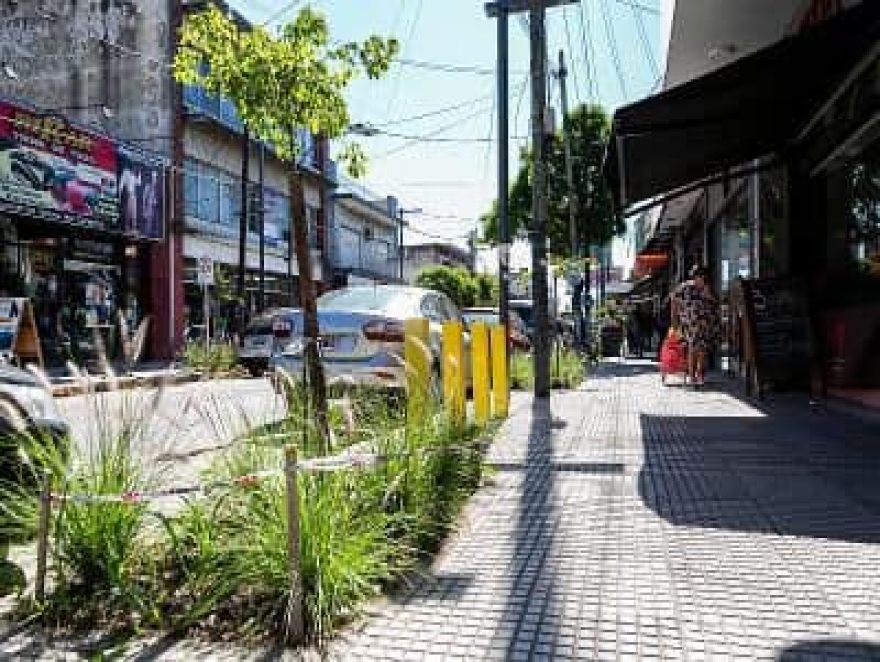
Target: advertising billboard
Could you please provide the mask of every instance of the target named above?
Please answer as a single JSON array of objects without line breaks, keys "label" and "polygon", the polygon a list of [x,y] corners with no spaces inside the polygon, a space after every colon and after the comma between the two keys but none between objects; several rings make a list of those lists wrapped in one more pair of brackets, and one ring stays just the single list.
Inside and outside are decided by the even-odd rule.
[{"label": "advertising billboard", "polygon": [[102,135],[71,124],[63,117],[29,109],[0,100],[0,210],[19,215],[146,239],[161,239],[164,235],[165,178],[163,165]]},{"label": "advertising billboard", "polygon": [[118,181],[119,201],[119,212],[123,232],[128,235],[140,238],[159,240],[164,237],[164,207],[165,173],[161,162],[151,160],[140,153],[125,146],[119,146],[117,151],[119,175]]}]

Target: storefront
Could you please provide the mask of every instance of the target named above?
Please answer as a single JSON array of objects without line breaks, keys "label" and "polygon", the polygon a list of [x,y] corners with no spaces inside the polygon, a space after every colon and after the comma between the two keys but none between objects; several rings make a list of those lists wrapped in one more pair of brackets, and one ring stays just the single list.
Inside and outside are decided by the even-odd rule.
[{"label": "storefront", "polygon": [[825,387],[862,396],[880,386],[880,143],[880,5],[861,2],[834,17],[731,64],[617,112],[606,174],[619,209],[630,209],[642,202],[668,204],[688,196],[700,195],[669,248],[672,266],[704,260],[712,272],[713,284],[721,299],[724,326],[720,360],[736,374],[742,346],[729,343],[738,322],[729,302],[735,279],[792,277],[805,284],[814,327],[812,359]]},{"label": "storefront", "polygon": [[70,125],[64,119],[0,101],[0,296],[29,298],[34,311],[45,362],[49,367],[63,365],[69,361],[92,367],[102,356],[112,361],[120,359],[122,333],[130,334],[149,312],[148,242],[162,239],[164,224],[164,169],[161,163],[95,133]]}]

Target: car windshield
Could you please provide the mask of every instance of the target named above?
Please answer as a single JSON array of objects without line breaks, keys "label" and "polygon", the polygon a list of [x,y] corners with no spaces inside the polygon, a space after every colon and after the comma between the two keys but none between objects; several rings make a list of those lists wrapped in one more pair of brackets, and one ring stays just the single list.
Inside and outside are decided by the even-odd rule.
[{"label": "car windshield", "polygon": [[412,302],[416,299],[415,295],[399,288],[379,287],[358,287],[332,291],[320,296],[317,303],[319,309],[325,311],[370,311],[399,312],[404,315],[409,313],[413,307]]}]

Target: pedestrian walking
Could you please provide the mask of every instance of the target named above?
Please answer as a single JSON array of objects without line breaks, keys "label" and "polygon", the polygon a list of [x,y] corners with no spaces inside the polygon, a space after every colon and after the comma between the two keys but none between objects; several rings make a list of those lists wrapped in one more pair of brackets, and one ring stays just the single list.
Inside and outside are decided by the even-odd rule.
[{"label": "pedestrian walking", "polygon": [[692,268],[689,279],[679,285],[671,296],[671,313],[673,325],[680,327],[684,334],[688,347],[688,379],[691,384],[699,386],[704,384],[706,357],[716,341],[720,326],[718,301],[711,291],[708,281],[708,270],[700,264]]}]

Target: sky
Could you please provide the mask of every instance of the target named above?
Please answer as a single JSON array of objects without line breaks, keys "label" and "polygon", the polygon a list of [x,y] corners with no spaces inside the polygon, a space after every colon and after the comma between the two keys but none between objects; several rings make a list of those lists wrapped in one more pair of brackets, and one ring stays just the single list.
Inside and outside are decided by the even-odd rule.
[{"label": "sky", "polygon": [[[294,17],[298,9],[308,4],[326,13],[334,41],[361,40],[372,34],[396,37],[401,43],[400,62],[394,63],[388,75],[380,81],[355,81],[347,95],[352,122],[371,124],[385,132],[397,134],[358,138],[369,159],[368,173],[361,182],[379,197],[394,195],[405,209],[422,209],[422,213],[405,215],[412,228],[405,233],[405,244],[446,239],[464,245],[468,233],[479,227],[478,218],[489,209],[497,193],[496,23],[485,15],[482,0],[230,0],[233,6],[254,22],[276,24]],[[583,0],[547,11],[548,59],[555,70],[560,48],[566,53],[570,105],[599,102],[611,113],[618,106],[647,96],[657,85],[662,69],[669,0]],[[528,24],[524,14],[510,19],[510,161],[511,181],[518,169],[518,154],[529,132],[530,110]],[[550,98],[559,118],[559,85],[551,80]],[[529,251],[521,246],[513,252],[513,266],[522,265]]]}]

